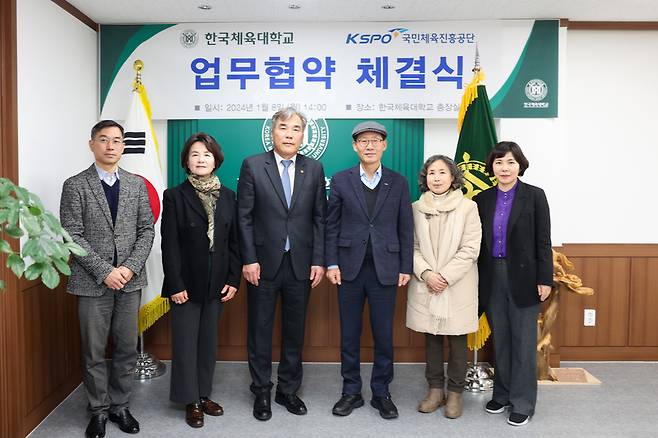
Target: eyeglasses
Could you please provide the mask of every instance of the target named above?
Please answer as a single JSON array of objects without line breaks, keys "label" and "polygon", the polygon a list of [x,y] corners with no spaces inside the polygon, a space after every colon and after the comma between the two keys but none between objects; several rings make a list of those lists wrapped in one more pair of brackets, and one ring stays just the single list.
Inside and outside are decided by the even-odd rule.
[{"label": "eyeglasses", "polygon": [[380,138],[378,139],[361,139],[357,140],[357,144],[362,147],[365,147],[371,144],[374,146],[379,146],[384,140]]},{"label": "eyeglasses", "polygon": [[94,140],[101,144],[105,146],[111,143],[114,146],[119,146],[124,143],[123,139],[117,138],[113,138],[111,139],[107,137],[103,136],[102,136]]}]

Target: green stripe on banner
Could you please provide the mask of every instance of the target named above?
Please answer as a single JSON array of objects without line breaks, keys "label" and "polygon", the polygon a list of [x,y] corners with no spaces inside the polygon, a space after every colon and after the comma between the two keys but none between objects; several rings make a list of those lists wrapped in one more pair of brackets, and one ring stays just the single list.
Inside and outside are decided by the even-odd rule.
[{"label": "green stripe on banner", "polygon": [[540,118],[557,117],[558,77],[558,67],[559,20],[536,20],[524,48],[512,72],[504,84],[490,101],[494,118]]},{"label": "green stripe on banner", "polygon": [[[100,30],[100,51],[101,55],[100,76],[100,88],[101,94],[100,107],[102,111],[103,106],[115,77],[122,66],[140,44],[162,31],[174,25],[175,24],[153,24],[151,25],[101,25]],[[132,83],[125,85],[132,86]]]},{"label": "green stripe on banner", "polygon": [[[185,141],[189,136],[198,131],[206,132],[216,138],[223,150],[225,157],[224,163],[217,172],[222,183],[235,191],[241,164],[244,158],[265,151],[263,144],[263,132],[264,120],[249,119],[245,120],[168,120],[168,186],[172,187],[183,181],[187,177],[180,164],[180,155]],[[388,148],[383,157],[383,164],[405,176],[408,180],[412,200],[418,199],[419,193],[417,182],[417,175],[423,163],[424,153],[424,119],[378,119],[389,131]],[[320,160],[323,164],[326,176],[330,178],[337,172],[357,164],[358,159],[352,147],[351,133],[354,126],[364,120],[354,119],[327,119],[326,123],[328,134],[328,141]]]}]

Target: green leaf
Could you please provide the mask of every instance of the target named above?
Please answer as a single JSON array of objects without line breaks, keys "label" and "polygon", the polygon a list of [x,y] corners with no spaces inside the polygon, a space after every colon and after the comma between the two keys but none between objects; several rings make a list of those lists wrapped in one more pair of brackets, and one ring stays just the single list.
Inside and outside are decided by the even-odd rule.
[{"label": "green leaf", "polygon": [[42,215],[43,212],[42,211],[38,206],[32,205],[28,207],[28,211],[34,216],[38,216]]},{"label": "green leaf", "polygon": [[42,263],[34,263],[28,267],[25,271],[25,278],[28,280],[34,280],[40,276],[45,265]]},{"label": "green leaf", "polygon": [[73,242],[67,242],[64,244],[74,255],[79,256],[86,256],[87,254],[86,250],[85,250],[77,244]]},{"label": "green leaf", "polygon": [[29,192],[25,189],[19,186],[15,186],[14,191],[14,192],[19,200],[27,204],[29,201]]},{"label": "green leaf", "polygon": [[18,222],[19,212],[19,207],[17,203],[8,206],[7,224],[11,226],[16,226],[17,222]]},{"label": "green leaf", "polygon": [[23,236],[24,232],[18,227],[13,225],[10,225],[5,227],[5,232],[11,237],[17,239]]},{"label": "green leaf", "polygon": [[41,248],[39,244],[39,238],[30,237],[27,241],[22,247],[21,251],[23,256],[24,257],[28,256],[33,257],[37,255],[41,252]]},{"label": "green leaf", "polygon": [[53,258],[53,263],[62,274],[69,276],[71,275],[71,271],[70,267],[66,261],[66,259],[58,258]]},{"label": "green leaf", "polygon": [[4,223],[6,221],[9,214],[9,210],[6,208],[0,208],[0,224]]},{"label": "green leaf", "polygon": [[52,265],[48,264],[43,270],[42,275],[42,281],[48,288],[53,289],[59,284],[60,280],[59,275],[55,269]]},{"label": "green leaf", "polygon": [[[42,216],[45,223],[54,233],[58,234],[62,234],[63,229],[60,222],[51,212],[45,211]],[[69,234],[66,233],[65,237]]]},{"label": "green leaf", "polygon": [[68,251],[65,250],[64,244],[59,241],[53,239],[49,237],[41,237],[40,239],[41,245],[46,251],[48,255],[54,258],[61,258],[66,259],[68,256]]},{"label": "green leaf", "polygon": [[4,290],[5,286],[5,284],[4,280],[0,280],[0,291]]},{"label": "green leaf", "polygon": [[31,215],[27,214],[21,214],[21,223],[27,232],[31,236],[35,236],[41,234],[42,228],[37,218]]},{"label": "green leaf", "polygon": [[12,253],[12,251],[11,247],[9,243],[3,239],[0,239],[0,252],[5,253]]},{"label": "green leaf", "polygon": [[16,276],[16,277],[20,278],[23,273],[25,269],[25,264],[22,258],[17,254],[11,254],[7,259],[7,267],[9,267]]}]

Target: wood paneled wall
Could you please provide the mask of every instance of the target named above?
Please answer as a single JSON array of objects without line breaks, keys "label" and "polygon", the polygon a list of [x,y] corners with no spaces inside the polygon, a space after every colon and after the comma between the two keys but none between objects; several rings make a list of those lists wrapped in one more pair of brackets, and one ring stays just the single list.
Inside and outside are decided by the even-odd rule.
[{"label": "wood paneled wall", "polygon": [[[595,295],[590,297],[567,293],[562,296],[559,319],[559,352],[562,360],[658,360],[658,245],[566,244],[562,249],[574,264],[585,285],[595,289]],[[587,328],[583,325],[584,309],[596,309],[596,326]]]}]

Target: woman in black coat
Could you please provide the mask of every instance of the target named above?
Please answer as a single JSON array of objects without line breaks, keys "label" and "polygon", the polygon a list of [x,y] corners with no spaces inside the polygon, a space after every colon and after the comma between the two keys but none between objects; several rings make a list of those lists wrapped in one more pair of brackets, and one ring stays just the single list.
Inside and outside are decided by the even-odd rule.
[{"label": "woman in black coat", "polygon": [[224,303],[232,299],[239,288],[241,263],[239,253],[236,217],[236,193],[222,185],[214,172],[224,161],[223,151],[212,136],[197,132],[186,141],[181,156],[181,163],[189,177],[181,184],[164,192],[161,230],[164,277],[162,296],[171,298],[172,359],[170,401],[186,404],[186,422],[192,427],[203,427],[205,414],[216,416],[223,414],[223,408],[210,399],[215,363],[218,318]]},{"label": "woman in black coat", "polygon": [[485,411],[494,414],[503,413],[508,407],[511,412],[508,418],[508,423],[515,426],[525,425],[534,413],[537,393],[536,356],[537,330],[537,318],[541,301],[545,300],[551,292],[553,273],[549,207],[543,189],[521,182],[518,177],[523,175],[529,164],[519,146],[513,142],[499,142],[492,150],[486,162],[486,170],[497,178],[499,184],[482,192],[473,199],[477,203],[482,225],[482,242],[478,260],[479,282],[479,307],[486,312],[492,328],[495,358],[494,386],[492,400],[486,404]]}]

